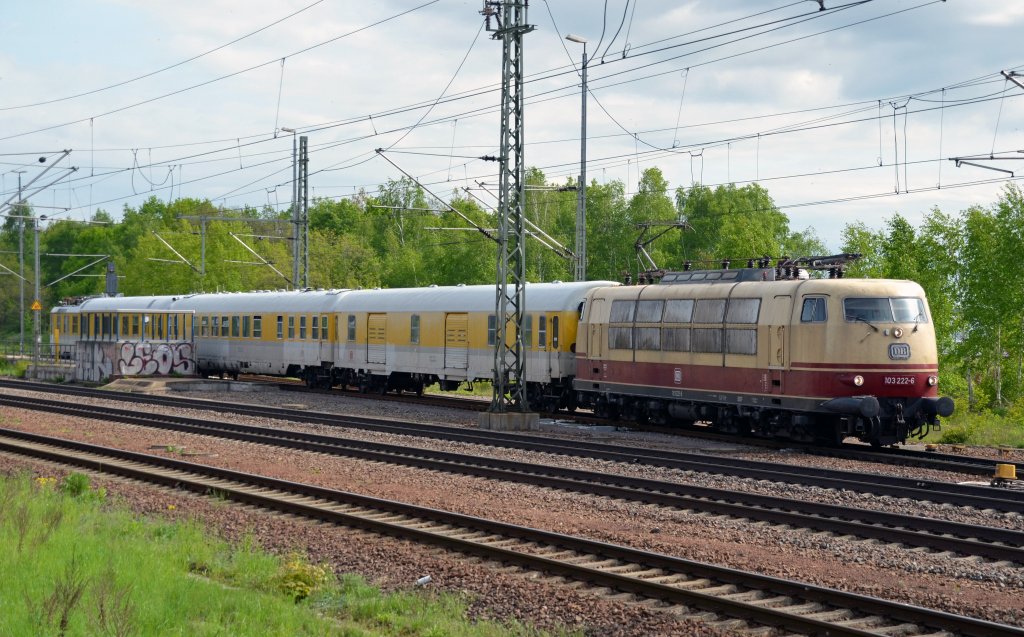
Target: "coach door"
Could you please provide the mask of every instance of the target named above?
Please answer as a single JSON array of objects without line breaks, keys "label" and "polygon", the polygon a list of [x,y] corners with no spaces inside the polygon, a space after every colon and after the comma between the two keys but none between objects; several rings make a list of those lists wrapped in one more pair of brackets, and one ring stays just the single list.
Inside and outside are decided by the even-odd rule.
[{"label": "coach door", "polygon": [[386,363],[386,336],[387,314],[369,314],[368,319],[367,346],[367,362],[382,364]]},{"label": "coach door", "polygon": [[468,369],[468,315],[464,313],[457,314],[446,314],[445,319],[445,337],[444,368],[449,369]]},{"label": "coach door", "polygon": [[772,393],[783,393],[783,372],[788,364],[788,334],[792,313],[792,297],[788,295],[780,295],[772,298],[765,319],[765,323],[769,329],[768,341],[766,366],[769,371]]}]

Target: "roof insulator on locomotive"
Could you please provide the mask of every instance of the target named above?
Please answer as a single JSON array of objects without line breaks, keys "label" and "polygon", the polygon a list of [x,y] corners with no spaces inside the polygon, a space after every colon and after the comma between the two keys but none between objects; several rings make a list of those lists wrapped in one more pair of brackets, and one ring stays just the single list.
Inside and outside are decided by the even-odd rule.
[{"label": "roof insulator on locomotive", "polygon": [[628,286],[632,284],[632,278],[631,273],[627,272],[623,272],[624,281],[624,285]]},{"label": "roof insulator on locomotive", "polygon": [[642,272],[638,274],[638,285],[646,285],[647,283],[647,277],[646,273]]},{"label": "roof insulator on locomotive", "polygon": [[728,259],[724,259],[721,261],[721,265],[722,269],[729,269],[730,265],[730,260]]},{"label": "roof insulator on locomotive", "polygon": [[683,266],[683,270],[685,271],[689,271],[692,269],[692,265],[691,261],[688,260],[684,262]]},{"label": "roof insulator on locomotive", "polygon": [[837,274],[836,278],[840,279],[844,277],[844,270],[841,266],[840,268],[837,268]]}]

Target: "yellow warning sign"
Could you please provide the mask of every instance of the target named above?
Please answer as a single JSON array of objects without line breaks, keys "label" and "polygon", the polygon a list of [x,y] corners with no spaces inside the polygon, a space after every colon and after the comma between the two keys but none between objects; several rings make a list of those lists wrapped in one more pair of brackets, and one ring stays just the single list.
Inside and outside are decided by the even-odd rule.
[{"label": "yellow warning sign", "polygon": [[31,306],[31,310],[34,311],[40,311],[42,308],[41,304],[39,300],[35,300]]}]

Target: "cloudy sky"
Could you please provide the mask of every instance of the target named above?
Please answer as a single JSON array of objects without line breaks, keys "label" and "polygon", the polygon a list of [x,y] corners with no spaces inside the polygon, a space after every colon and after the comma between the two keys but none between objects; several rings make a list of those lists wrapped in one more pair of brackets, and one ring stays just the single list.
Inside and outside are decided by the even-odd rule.
[{"label": "cloudy sky", "polygon": [[[619,180],[633,193],[642,170],[657,165],[675,186],[762,183],[799,231],[812,226],[831,248],[839,249],[842,225],[859,220],[877,228],[896,211],[916,223],[934,206],[953,213],[974,204],[990,205],[1007,182],[1024,172],[1024,91],[999,73],[1024,69],[1024,55],[1016,44],[1024,22],[1024,3],[1019,0],[836,0],[791,2],[787,0],[532,0],[528,19],[537,29],[525,36],[527,165],[540,167],[553,183],[579,173],[580,45],[563,39],[568,32],[588,39],[588,177],[599,182]],[[279,129],[292,128],[310,139],[310,189],[316,197],[344,197],[402,175],[375,148],[442,198],[479,181],[495,184],[495,164],[477,158],[497,152],[501,45],[484,29],[480,1],[227,0],[43,0],[5,4],[0,32],[0,201],[16,194],[18,173],[25,184],[53,165],[26,193],[61,178],[30,198],[40,213],[83,220],[99,207],[116,214],[149,198],[196,197],[229,207],[286,206],[290,197],[292,134]],[[958,168],[949,157],[982,157]]]}]

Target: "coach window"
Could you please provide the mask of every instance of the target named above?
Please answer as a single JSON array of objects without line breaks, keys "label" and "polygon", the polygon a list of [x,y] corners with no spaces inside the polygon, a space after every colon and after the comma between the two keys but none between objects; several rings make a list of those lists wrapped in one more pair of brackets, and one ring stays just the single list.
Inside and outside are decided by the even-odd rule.
[{"label": "coach window", "polygon": [[347,318],[347,341],[356,341],[356,319],[355,315],[350,314]]},{"label": "coach window", "polygon": [[98,314],[92,314],[92,330],[90,335],[94,340],[98,340],[100,332],[100,318]]},{"label": "coach window", "polygon": [[278,315],[276,320],[277,330],[277,339],[283,339],[283,315]]},{"label": "coach window", "polygon": [[496,342],[496,319],[495,315],[489,315],[487,321],[487,341],[489,346],[494,346]]},{"label": "coach window", "polygon": [[288,339],[295,339],[295,316],[288,316]]},{"label": "coach window", "polygon": [[304,315],[299,317],[299,339],[304,340],[306,339],[307,327],[307,317]]},{"label": "coach window", "polygon": [[109,314],[104,313],[102,316],[102,337],[105,339],[109,338],[111,334],[111,318]]},{"label": "coach window", "polygon": [[251,334],[251,319],[250,315],[244,315],[242,318],[242,338],[250,338]]},{"label": "coach window", "polygon": [[128,315],[121,315],[121,336],[124,337],[128,336],[130,334],[129,329],[129,319]]},{"label": "coach window", "polygon": [[317,340],[319,332],[319,316],[315,315],[311,317],[311,330],[310,335],[312,340]]},{"label": "coach window", "polygon": [[527,313],[523,318],[523,347],[528,349],[532,347],[533,325],[533,315]]},{"label": "coach window", "polygon": [[320,339],[323,341],[329,341],[328,320],[328,315],[321,315],[320,322]]},{"label": "coach window", "polygon": [[209,316],[203,315],[200,319],[200,335],[203,337],[209,337]]},{"label": "coach window", "polygon": [[559,347],[559,341],[560,337],[559,328],[559,316],[553,316],[551,323],[551,341],[552,349],[557,351]]},{"label": "coach window", "polygon": [[229,336],[230,325],[229,323],[228,316],[221,316],[221,329],[220,336],[225,337]]},{"label": "coach window", "polygon": [[131,316],[131,333],[133,337],[140,337],[140,316],[136,314]]},{"label": "coach window", "polygon": [[662,331],[662,346],[664,351],[682,352],[686,352],[690,351],[690,338],[691,334],[689,328],[683,328],[665,327]]},{"label": "coach window", "polygon": [[253,319],[253,338],[262,338],[262,315],[254,315],[252,321]]},{"label": "coach window", "polygon": [[231,317],[231,337],[237,338],[241,335],[240,324],[240,316],[235,315]]},{"label": "coach window", "polygon": [[538,318],[538,349],[545,350],[547,345],[547,315],[540,315]]},{"label": "coach window", "polygon": [[419,344],[420,340],[420,316],[415,314],[411,316],[410,323],[410,344]]},{"label": "coach window", "polygon": [[804,299],[801,315],[801,322],[805,323],[818,322],[825,322],[827,319],[827,308],[826,299],[822,297],[810,297]]}]

